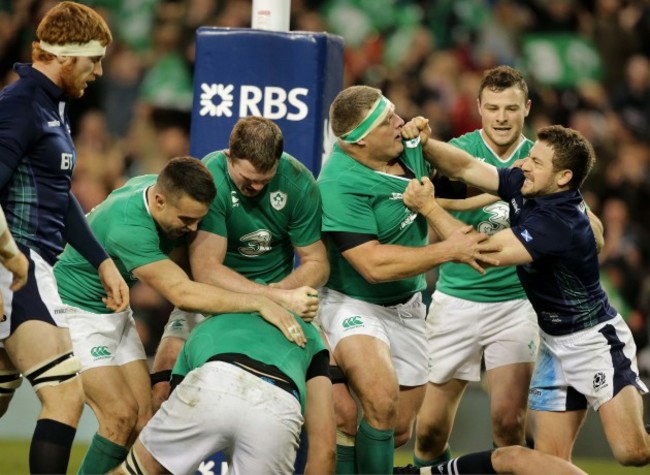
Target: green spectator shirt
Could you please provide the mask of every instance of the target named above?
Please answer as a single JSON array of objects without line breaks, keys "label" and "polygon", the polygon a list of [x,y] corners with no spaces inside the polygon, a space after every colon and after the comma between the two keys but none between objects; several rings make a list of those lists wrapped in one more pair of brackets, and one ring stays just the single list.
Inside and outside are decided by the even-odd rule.
[{"label": "green spectator shirt", "polygon": [[304,411],[306,391],[306,374],[315,354],[327,350],[315,326],[305,323],[297,317],[296,322],[301,326],[307,340],[305,349],[286,339],[280,330],[266,321],[256,313],[234,313],[232,314],[222,314],[208,318],[195,327],[190,334],[177,359],[172,372],[176,375],[185,376],[192,370],[203,365],[214,355],[228,353],[242,354],[260,362],[277,367],[294,382],[300,393],[301,405]]},{"label": "green spectator shirt", "polygon": [[[119,271],[130,287],[138,281],[131,272],[139,267],[168,258],[168,254],[175,248],[185,244],[185,238],[174,240],[167,238],[157,227],[149,211],[146,201],[146,190],[156,182],[157,175],[146,175],[132,178],[122,187],[114,191],[87,215],[88,222],[98,240],[115,263]],[[94,313],[105,314],[110,312],[101,300],[106,294],[98,275],[97,270],[72,247],[67,245],[54,268],[59,293],[64,303]]]},{"label": "green spectator shirt", "polygon": [[[424,246],[428,244],[428,227],[425,218],[409,210],[403,203],[403,193],[409,182],[408,178],[386,174],[371,169],[345,154],[336,143],[330,158],[323,166],[318,182],[323,202],[323,231],[326,236],[331,270],[327,287],[357,299],[377,304],[384,304],[405,298],[426,288],[424,274],[391,282],[371,284],[351,266],[334,244],[327,232],[337,232],[375,235],[381,244],[392,244],[410,247]],[[417,141],[404,141],[405,148],[400,157],[401,162],[418,178],[430,175],[430,167],[423,157],[421,144]]]},{"label": "green spectator shirt", "polygon": [[284,152],[282,156],[275,176],[257,197],[243,196],[230,178],[227,168],[227,157],[222,150],[205,156],[202,161],[212,173],[218,194],[211,204],[209,213],[200,224],[199,229],[225,237],[227,241],[227,249],[224,264],[250,280],[268,283],[278,282],[291,273],[294,266],[294,247],[304,247],[317,242],[321,237],[321,200],[316,183],[310,171],[296,159]]},{"label": "green spectator shirt", "polygon": [[[436,288],[444,293],[455,297],[478,302],[498,302],[519,299],[525,299],[526,295],[520,283],[515,266],[487,268],[486,275],[481,275],[470,267],[464,264],[450,262],[441,264]],[[526,158],[534,142],[527,139],[523,140],[509,158],[503,160],[497,156],[485,142],[479,130],[464,135],[453,139],[449,143],[467,152],[477,159],[499,168],[509,168],[516,160]],[[510,227],[508,202],[500,201],[475,210],[450,213],[464,223],[470,224],[478,231],[491,235],[499,231]]]}]

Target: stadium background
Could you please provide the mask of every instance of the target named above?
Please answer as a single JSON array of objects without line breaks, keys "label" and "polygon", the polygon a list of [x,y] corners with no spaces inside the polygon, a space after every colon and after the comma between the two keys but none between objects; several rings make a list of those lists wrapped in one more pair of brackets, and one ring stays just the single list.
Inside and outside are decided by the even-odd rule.
[{"label": "stadium background", "polygon": [[[602,280],[613,302],[633,330],[639,350],[639,365],[646,380],[650,375],[650,269],[649,265],[650,193],[650,0],[292,0],[291,31],[325,31],[343,36],[345,43],[344,86],[360,83],[381,87],[405,119],[421,114],[430,118],[435,135],[445,140],[481,126],[474,102],[483,70],[502,63],[522,69],[529,84],[533,103],[526,134],[532,138],[537,127],[556,122],[580,130],[595,146],[599,162],[583,189],[586,199],[605,224],[605,248],[601,254]],[[170,157],[188,154],[194,54],[194,32],[198,26],[251,27],[251,0],[83,0],[106,16],[115,38],[104,62],[104,76],[87,90],[85,97],[72,103],[70,120],[79,158],[72,188],[87,211],[132,175],[157,172]],[[30,60],[30,47],[39,18],[56,2],[49,0],[0,0],[0,87],[15,80],[12,63]],[[463,403],[452,443],[460,451],[481,449],[490,445],[488,407],[484,392],[473,386]],[[0,426],[0,473],[21,473],[21,468],[2,470],[2,461],[11,452],[26,458],[26,446],[11,451],[10,439],[29,439],[35,419],[36,405],[30,390],[21,389]],[[146,286],[137,286],[131,294],[142,340],[150,354],[155,349],[169,306]],[[575,449],[578,456],[612,458],[595,415],[590,416]],[[77,439],[81,444],[91,436],[97,424],[87,410]],[[635,473],[634,469],[616,468],[616,473]]]}]

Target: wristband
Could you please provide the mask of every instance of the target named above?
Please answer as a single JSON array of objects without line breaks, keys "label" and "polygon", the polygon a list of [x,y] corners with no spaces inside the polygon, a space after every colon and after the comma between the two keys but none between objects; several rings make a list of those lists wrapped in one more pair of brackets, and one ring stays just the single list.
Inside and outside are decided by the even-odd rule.
[{"label": "wristband", "polygon": [[172,370],[163,370],[151,374],[150,377],[151,381],[151,385],[152,387],[159,383],[164,382],[170,383],[170,377],[171,379]]}]

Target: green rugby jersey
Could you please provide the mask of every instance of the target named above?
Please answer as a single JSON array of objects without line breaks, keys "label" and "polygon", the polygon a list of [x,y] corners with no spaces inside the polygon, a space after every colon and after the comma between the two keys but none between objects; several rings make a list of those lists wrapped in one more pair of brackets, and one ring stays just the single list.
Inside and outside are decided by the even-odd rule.
[{"label": "green rugby jersey", "polygon": [[[318,179],[318,184],[323,202],[323,232],[345,232],[376,235],[380,243],[414,247],[428,245],[428,227],[425,218],[411,211],[404,205],[402,195],[410,179],[383,173],[370,169],[347,155],[335,144],[329,160],[324,164]],[[373,303],[382,304],[402,299],[426,288],[424,274],[392,282],[371,284],[351,266],[328,236],[327,241],[331,272],[326,287],[336,290],[354,298]],[[430,175],[430,167],[423,157],[420,142],[405,141],[405,148],[400,157],[403,164],[418,178]]]},{"label": "green rugby jersey", "polygon": [[208,214],[198,228],[227,238],[227,251],[223,264],[249,279],[270,283],[279,281],[292,272],[294,265],[294,247],[303,247],[314,243],[321,238],[321,199],[312,173],[301,163],[290,155],[283,153],[275,176],[259,195],[252,197],[242,195],[230,178],[227,168],[227,158],[222,150],[205,156],[202,161],[212,173],[217,190],[217,196],[213,201]]},{"label": "green rugby jersey", "polygon": [[301,327],[307,340],[305,349],[286,339],[280,330],[266,321],[256,313],[237,313],[235,314],[222,314],[208,318],[195,327],[190,334],[178,357],[172,372],[177,375],[184,376],[194,369],[203,365],[214,355],[228,353],[242,354],[268,365],[276,366],[294,382],[299,390],[301,405],[304,411],[306,391],[306,374],[314,355],[326,349],[316,327],[297,318],[295,320]]},{"label": "green rugby jersey", "polygon": [[[134,285],[137,280],[131,273],[133,269],[168,258],[168,254],[175,248],[184,245],[186,241],[185,237],[175,240],[171,240],[159,231],[149,211],[146,201],[145,191],[156,182],[157,175],[145,175],[130,179],[124,186],[114,191],[87,215],[88,222],[98,240],[115,263],[119,271],[129,286]],[[54,268],[59,293],[64,303],[95,313],[104,314],[111,312],[101,300],[106,294],[95,268],[73,248],[67,244]]]},{"label": "green rugby jersey", "polygon": [[[482,276],[470,267],[464,264],[450,262],[441,264],[436,289],[449,295],[476,302],[497,302],[518,299],[525,299],[526,295],[521,285],[514,266],[506,267],[488,268],[486,274]],[[450,143],[472,155],[477,159],[500,168],[510,167],[516,160],[526,158],[534,142],[522,137],[520,144],[510,156],[504,160],[498,157],[487,144],[483,138],[480,131],[477,130],[457,138],[452,139]],[[510,227],[508,202],[500,201],[472,211],[450,212],[453,216],[465,223],[470,224],[478,231],[491,235],[503,229]]]}]

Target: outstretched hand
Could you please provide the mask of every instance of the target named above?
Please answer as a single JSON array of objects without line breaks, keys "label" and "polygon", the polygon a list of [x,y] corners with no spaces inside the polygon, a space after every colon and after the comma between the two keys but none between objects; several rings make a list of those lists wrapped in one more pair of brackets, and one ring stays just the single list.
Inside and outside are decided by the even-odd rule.
[{"label": "outstretched hand", "polygon": [[452,261],[460,263],[464,263],[470,266],[481,274],[485,274],[485,267],[490,266],[499,266],[499,260],[490,256],[490,253],[498,252],[502,250],[502,245],[489,242],[489,236],[484,233],[475,232],[472,226],[464,226],[453,231],[444,242],[448,244],[451,248]]},{"label": "outstretched hand", "polygon": [[311,322],[317,315],[319,303],[318,290],[308,286],[303,286],[295,289],[277,289],[279,298],[276,301],[285,308],[295,313],[306,322]]},{"label": "outstretched hand", "polygon": [[261,297],[263,302],[258,311],[264,319],[281,330],[285,337],[289,340],[304,348],[307,340],[301,327],[292,314],[287,310],[266,297]]}]

